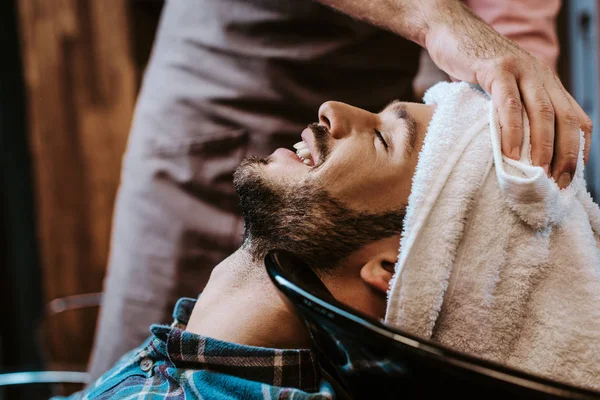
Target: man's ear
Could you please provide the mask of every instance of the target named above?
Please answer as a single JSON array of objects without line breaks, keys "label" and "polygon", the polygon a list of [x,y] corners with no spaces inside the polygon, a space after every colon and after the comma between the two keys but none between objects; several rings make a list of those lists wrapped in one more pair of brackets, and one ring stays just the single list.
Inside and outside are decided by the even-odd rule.
[{"label": "man's ear", "polygon": [[389,288],[390,282],[393,276],[398,256],[398,252],[397,247],[393,249],[386,250],[378,254],[371,259],[361,268],[360,275],[364,282],[372,288],[385,294]]}]

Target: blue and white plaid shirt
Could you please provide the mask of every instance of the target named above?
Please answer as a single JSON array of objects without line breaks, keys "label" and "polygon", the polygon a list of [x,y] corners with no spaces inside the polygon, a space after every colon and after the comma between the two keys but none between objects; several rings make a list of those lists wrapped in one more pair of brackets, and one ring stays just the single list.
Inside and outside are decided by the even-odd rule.
[{"label": "blue and white plaid shirt", "polygon": [[288,399],[331,399],[335,397],[331,386],[325,380],[320,380],[318,364],[309,350],[288,350],[254,347],[225,342],[184,331],[196,299],[183,298],[178,301],[173,314],[175,321],[171,326],[155,325],[151,327],[152,336],[141,346],[125,355],[114,367],[86,389],[71,396],[69,400],[90,399]]}]

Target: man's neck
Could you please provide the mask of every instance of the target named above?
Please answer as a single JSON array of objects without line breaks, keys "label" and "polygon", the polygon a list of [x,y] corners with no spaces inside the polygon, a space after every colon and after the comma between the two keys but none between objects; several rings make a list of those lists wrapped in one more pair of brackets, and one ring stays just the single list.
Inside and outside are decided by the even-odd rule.
[{"label": "man's neck", "polygon": [[263,263],[254,263],[247,250],[241,248],[215,267],[205,288],[194,308],[187,327],[187,331],[220,340],[253,346],[279,348],[305,348],[309,346],[309,339],[304,325],[285,305],[268,277]]}]

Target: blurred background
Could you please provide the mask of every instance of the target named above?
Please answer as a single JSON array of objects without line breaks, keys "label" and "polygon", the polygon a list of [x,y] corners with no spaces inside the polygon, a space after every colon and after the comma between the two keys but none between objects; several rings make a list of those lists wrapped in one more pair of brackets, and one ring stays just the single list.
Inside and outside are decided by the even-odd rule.
[{"label": "blurred background", "polygon": [[[0,374],[21,371],[85,371],[90,354],[108,254],[113,206],[120,178],[121,160],[126,144],[136,98],[163,4],[156,0],[4,0],[0,4],[0,184],[0,340]],[[586,171],[589,187],[596,200],[600,198],[600,144],[598,140],[598,62],[599,46],[597,28],[600,5],[598,0],[564,0],[558,23],[561,48],[558,71],[565,85],[594,121],[595,127],[592,155]],[[78,384],[49,387],[45,385],[2,386],[0,381],[0,400],[16,398],[47,398],[50,393],[67,393],[80,388]],[[437,79],[445,78],[423,57],[421,75],[415,84],[416,91],[421,92]],[[83,376],[74,374],[74,381]]]}]

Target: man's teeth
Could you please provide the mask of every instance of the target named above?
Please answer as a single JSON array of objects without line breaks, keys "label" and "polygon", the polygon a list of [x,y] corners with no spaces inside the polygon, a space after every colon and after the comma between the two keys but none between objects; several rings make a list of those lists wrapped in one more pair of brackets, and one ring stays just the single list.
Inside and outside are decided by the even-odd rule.
[{"label": "man's teeth", "polygon": [[296,153],[298,157],[302,160],[305,165],[309,166],[313,166],[314,164],[311,154],[305,142],[301,141],[292,146],[296,149]]},{"label": "man's teeth", "polygon": [[305,159],[311,158],[311,155],[309,150],[305,148],[301,149],[299,149],[297,150],[297,154],[301,157]]}]

